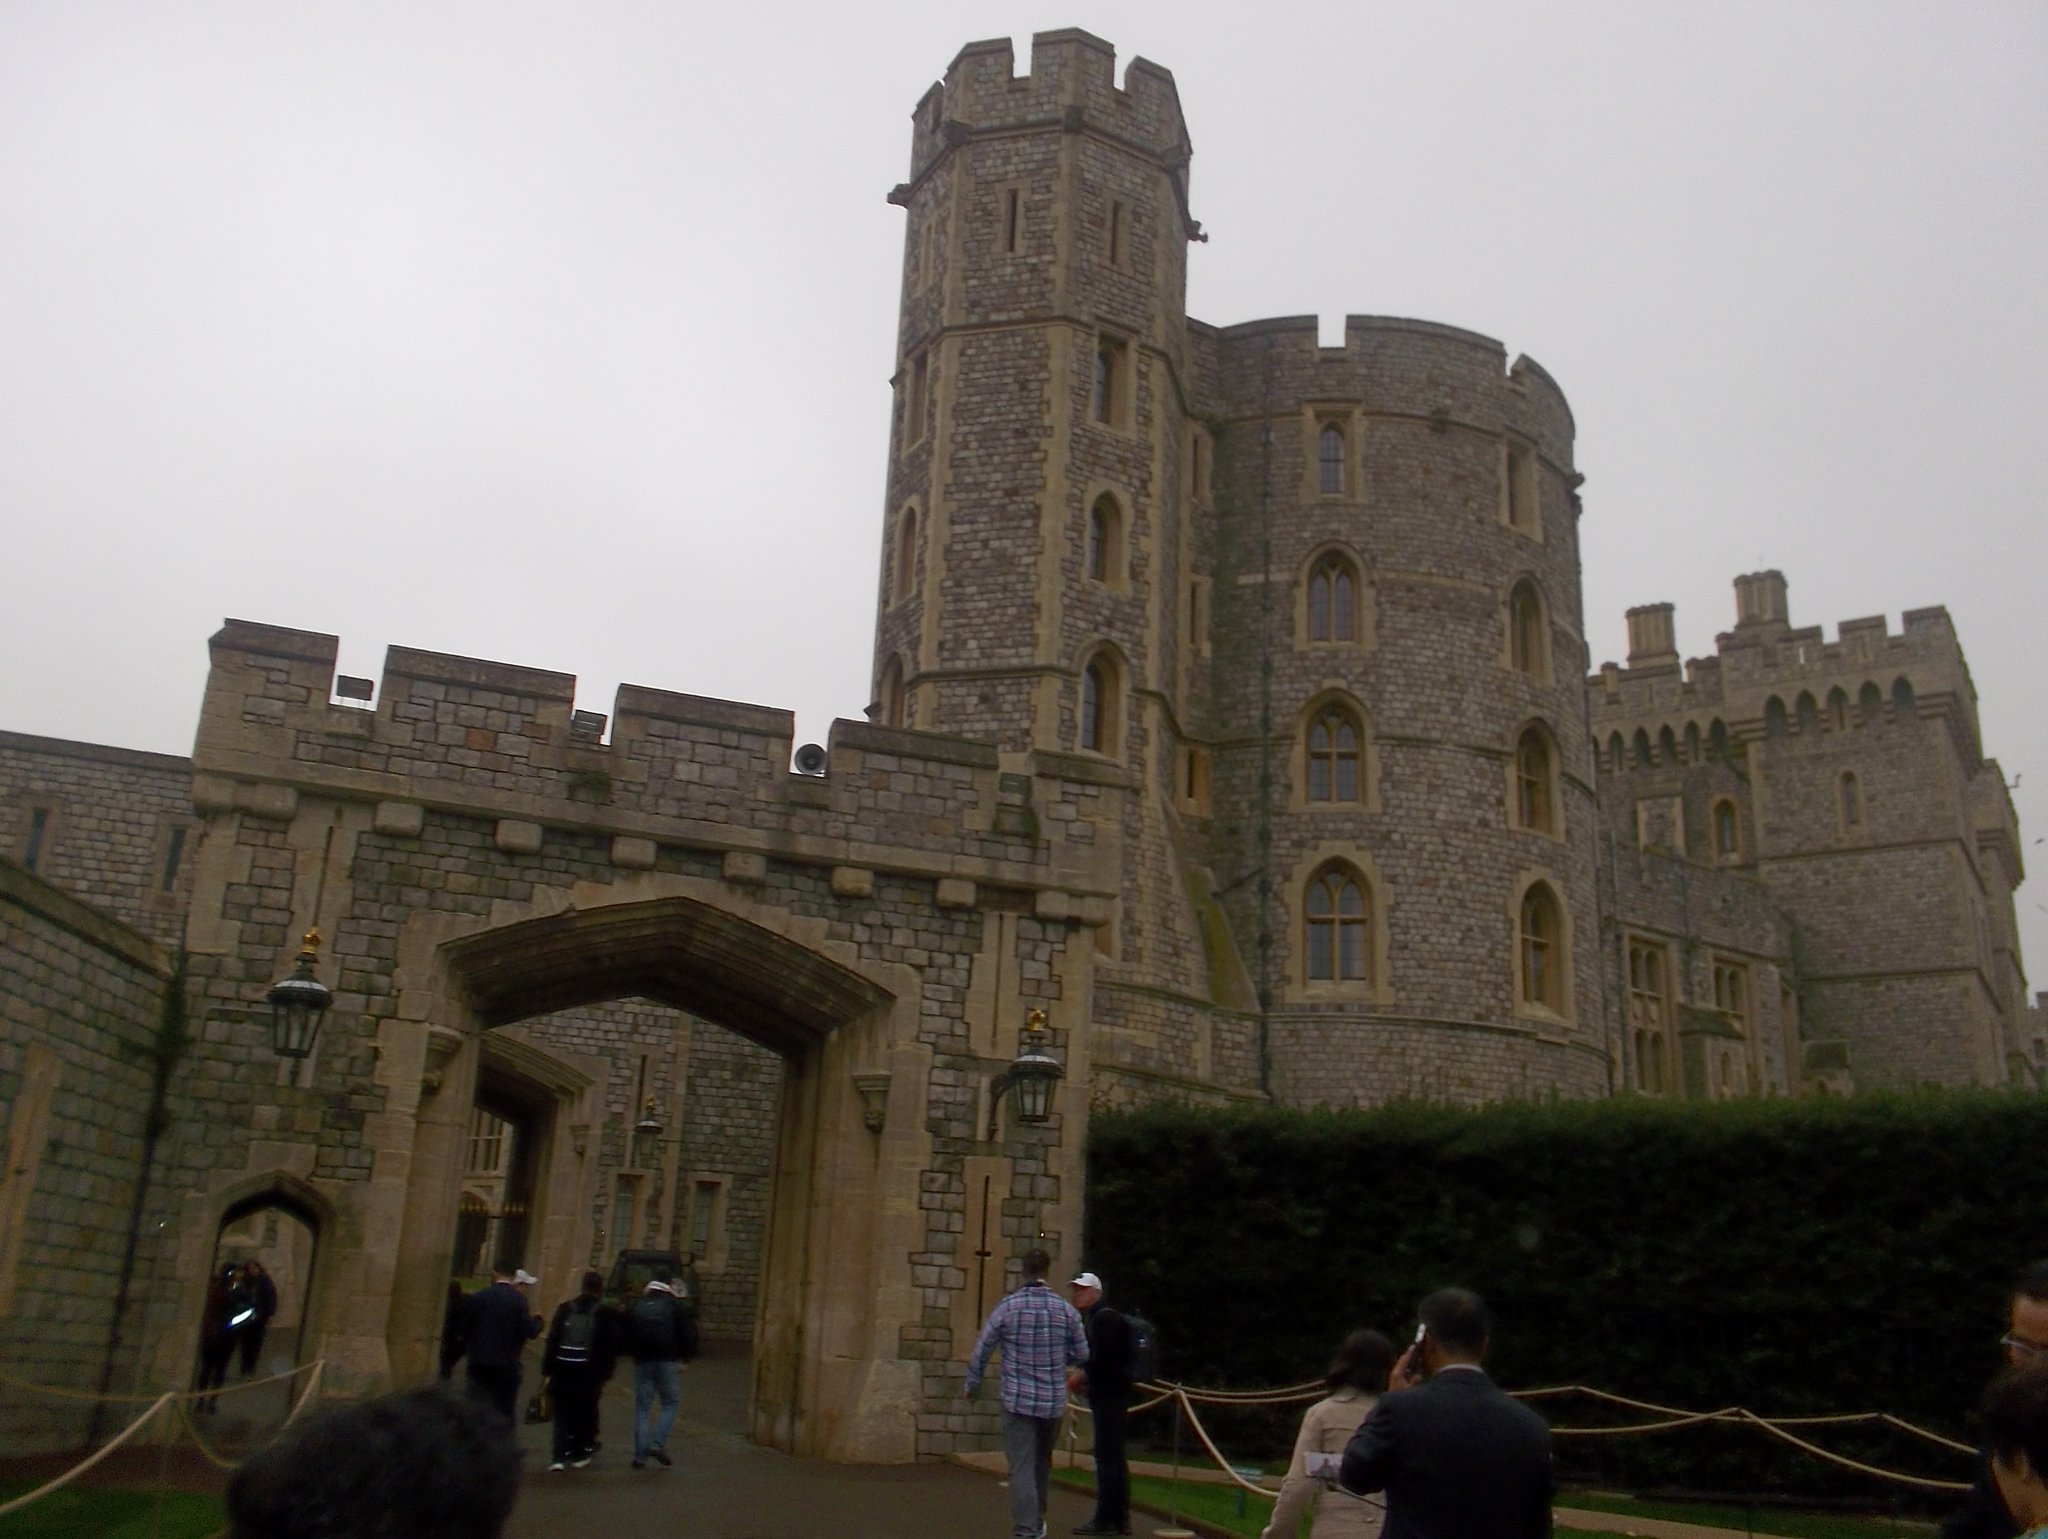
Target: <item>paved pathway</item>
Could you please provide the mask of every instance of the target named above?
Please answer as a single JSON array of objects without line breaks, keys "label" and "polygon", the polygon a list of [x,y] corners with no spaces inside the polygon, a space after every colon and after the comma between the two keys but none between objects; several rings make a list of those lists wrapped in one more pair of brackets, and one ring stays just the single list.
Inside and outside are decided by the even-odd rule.
[{"label": "paved pathway", "polygon": [[[703,1358],[683,1375],[681,1412],[670,1445],[674,1468],[631,1469],[631,1368],[623,1364],[602,1405],[604,1448],[590,1468],[549,1473],[549,1427],[521,1428],[527,1475],[505,1539],[558,1539],[578,1532],[606,1539],[935,1539],[1002,1539],[1008,1532],[1007,1490],[993,1474],[957,1465],[847,1466],[791,1457],[750,1443],[743,1436],[748,1364],[743,1354]],[[1647,1539],[1744,1539],[1740,1535],[1696,1525],[1561,1509],[1557,1517],[1564,1526],[1639,1535]],[[1092,1514],[1089,1499],[1056,1487],[1048,1513],[1048,1534],[1058,1539]],[[1165,1526],[1165,1521],[1134,1512],[1133,1531],[1142,1536]]]},{"label": "paved pathway", "polygon": [[[713,1356],[696,1362],[683,1376],[681,1413],[670,1446],[674,1468],[631,1469],[631,1368],[624,1364],[601,1408],[604,1449],[585,1470],[547,1471],[549,1427],[521,1428],[527,1471],[506,1539],[561,1539],[568,1533],[611,1539],[919,1539],[1003,1539],[1008,1530],[1007,1490],[989,1475],[952,1465],[848,1466],[795,1458],[752,1444],[742,1436],[747,1373],[744,1356]],[[1093,1507],[1086,1498],[1056,1489],[1048,1513],[1048,1532],[1058,1536],[1087,1521]]]}]

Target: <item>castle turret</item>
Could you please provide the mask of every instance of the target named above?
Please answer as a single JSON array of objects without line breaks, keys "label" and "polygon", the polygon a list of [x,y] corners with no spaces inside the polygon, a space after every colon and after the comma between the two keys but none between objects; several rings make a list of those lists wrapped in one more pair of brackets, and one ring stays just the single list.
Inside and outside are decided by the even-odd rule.
[{"label": "castle turret", "polygon": [[1118,88],[1110,46],[1071,29],[1034,37],[1029,74],[1016,77],[1008,41],[969,44],[915,112],[911,178],[890,196],[908,211],[896,410],[875,671],[881,720],[991,739],[1004,750],[1076,750],[1135,765],[1154,727],[1131,704],[1167,684],[1158,610],[1164,574],[1176,566],[1174,508],[1181,418],[1173,376],[1183,337],[1188,141],[1171,75],[1137,59]]}]

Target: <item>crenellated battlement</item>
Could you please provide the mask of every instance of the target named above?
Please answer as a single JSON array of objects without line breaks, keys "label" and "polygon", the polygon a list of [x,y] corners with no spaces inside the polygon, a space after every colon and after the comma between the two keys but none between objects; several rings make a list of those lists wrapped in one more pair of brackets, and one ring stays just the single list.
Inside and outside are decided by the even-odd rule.
[{"label": "crenellated battlement", "polygon": [[1670,643],[1672,605],[1648,605],[1630,609],[1630,665],[1606,664],[1588,680],[1589,719],[1597,738],[1614,731],[1722,723],[1735,735],[1762,732],[1777,710],[1789,721],[1833,710],[1845,724],[1867,718],[1872,694],[1894,712],[1909,700],[1920,714],[1943,712],[1954,706],[1968,743],[1976,739],[1975,693],[1952,620],[1944,607],[1907,610],[1896,634],[1882,615],[1843,620],[1831,642],[1821,626],[1794,627],[1789,621],[1782,573],[1764,572],[1737,578],[1738,623],[1718,637],[1714,656],[1687,660],[1680,670]]},{"label": "crenellated battlement", "polygon": [[921,98],[913,117],[911,180],[915,181],[935,159],[974,134],[1056,126],[1066,132],[1096,131],[1158,151],[1171,160],[1184,162],[1191,149],[1175,83],[1170,71],[1139,57],[1129,62],[1122,86],[1116,84],[1114,46],[1077,28],[1034,34],[1028,73],[1016,74],[1013,42],[1006,38],[969,43],[959,51],[942,80]]},{"label": "crenellated battlement", "polygon": [[[489,812],[524,826],[606,831],[615,836],[810,859],[822,864],[891,868],[1083,893],[1113,890],[1113,876],[1095,871],[1095,831],[1106,818],[1101,787],[1044,770],[1036,775],[1006,774],[993,746],[961,738],[840,721],[830,730],[821,774],[793,772],[794,716],[788,711],[628,684],[618,688],[609,717],[577,708],[574,675],[392,646],[367,708],[336,701],[338,638],[230,620],[211,641],[212,662],[193,760],[197,806],[289,817],[301,792],[379,803],[381,822],[403,828],[404,814],[385,815],[385,803]],[[1061,838],[1041,839],[1040,822]]]},{"label": "crenellated battlement", "polygon": [[1443,426],[1463,426],[1490,433],[1509,431],[1536,440],[1560,467],[1569,470],[1575,421],[1563,392],[1549,373],[1525,354],[1513,359],[1499,340],[1455,326],[1415,318],[1347,314],[1343,346],[1321,347],[1317,316],[1265,317],[1219,328],[1191,321],[1190,330],[1213,363],[1224,415],[1233,415],[1242,403],[1257,399],[1271,377],[1323,400],[1358,399],[1376,411],[1409,416]]}]

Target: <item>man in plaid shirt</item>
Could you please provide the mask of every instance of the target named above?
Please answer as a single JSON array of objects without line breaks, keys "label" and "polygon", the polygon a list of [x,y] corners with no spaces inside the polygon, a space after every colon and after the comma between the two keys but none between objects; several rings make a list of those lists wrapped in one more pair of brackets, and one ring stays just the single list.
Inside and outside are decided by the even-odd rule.
[{"label": "man in plaid shirt", "polygon": [[1066,1404],[1066,1368],[1087,1362],[1089,1352],[1082,1321],[1074,1308],[1044,1283],[1051,1257],[1036,1247],[1021,1257],[1023,1283],[994,1307],[972,1352],[966,1378],[966,1393],[971,1399],[979,1390],[991,1352],[1001,1349],[1000,1387],[1014,1539],[1043,1539],[1052,1453]]}]

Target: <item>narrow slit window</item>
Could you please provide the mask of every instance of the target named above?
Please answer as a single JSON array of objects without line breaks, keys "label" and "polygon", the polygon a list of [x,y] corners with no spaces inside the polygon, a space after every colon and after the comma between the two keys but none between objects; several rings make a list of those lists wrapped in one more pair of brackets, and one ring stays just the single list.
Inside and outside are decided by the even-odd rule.
[{"label": "narrow slit window", "polygon": [[1325,494],[1339,494],[1345,490],[1345,436],[1341,427],[1334,423],[1325,423],[1318,436],[1318,458],[1319,490]]},{"label": "narrow slit window", "polygon": [[1008,253],[1015,254],[1020,250],[1021,218],[1021,194],[1017,189],[1007,191],[1005,202],[1005,248]]},{"label": "narrow slit window", "polygon": [[183,825],[174,825],[169,832],[166,855],[159,889],[168,893],[174,888],[180,869],[187,831]]}]

